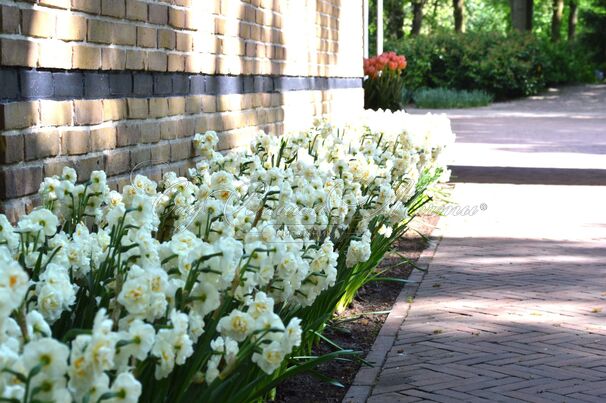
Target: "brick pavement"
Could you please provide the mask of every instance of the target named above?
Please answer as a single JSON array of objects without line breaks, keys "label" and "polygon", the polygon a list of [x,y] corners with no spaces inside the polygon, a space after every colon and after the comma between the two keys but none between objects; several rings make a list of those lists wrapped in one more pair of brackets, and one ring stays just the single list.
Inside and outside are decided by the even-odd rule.
[{"label": "brick pavement", "polygon": [[[405,320],[396,335],[378,376],[365,381],[373,387],[368,402],[459,401],[606,402],[606,214],[602,205],[606,199],[606,187],[459,184],[453,197],[461,204],[486,203],[487,209],[472,217],[446,217],[442,219],[443,238],[421,283]],[[345,401],[365,400],[355,397],[355,386]],[[583,201],[583,209],[574,208],[576,198]]]},{"label": "brick pavement", "polygon": [[[456,186],[452,198],[457,204],[487,207],[474,216],[447,216],[440,219],[438,235],[441,239],[434,253],[425,254],[420,263],[429,269],[425,275],[415,272],[420,284],[407,286],[401,294],[368,357],[377,366],[361,369],[344,401],[373,403],[429,401],[446,402],[507,401],[550,402],[606,402],[606,187],[602,180],[593,181],[584,170],[606,169],[603,148],[583,148],[561,145],[572,140],[555,136],[544,142],[552,124],[543,125],[537,117],[535,138],[524,138],[525,143],[559,146],[572,158],[562,163],[570,169],[539,171],[543,167],[523,163],[520,169],[487,169],[501,164],[478,164],[476,175],[471,170]],[[490,145],[492,132],[474,136],[473,143]],[[575,163],[585,158],[600,164],[573,171]],[[511,161],[526,161],[533,156],[520,149],[520,156]],[[600,144],[606,141],[606,129],[602,126]],[[593,186],[577,186],[579,177],[587,178],[582,184]],[[466,123],[470,129],[474,123],[472,115]],[[464,161],[460,154],[455,160]]]}]

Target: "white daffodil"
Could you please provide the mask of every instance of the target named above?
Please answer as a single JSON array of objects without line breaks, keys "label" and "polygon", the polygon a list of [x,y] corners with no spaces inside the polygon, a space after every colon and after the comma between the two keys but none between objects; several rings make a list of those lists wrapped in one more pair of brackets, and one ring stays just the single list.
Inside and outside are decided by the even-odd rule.
[{"label": "white daffodil", "polygon": [[111,386],[110,391],[114,396],[107,401],[113,403],[137,403],[142,392],[142,386],[138,380],[129,372],[123,372],[118,375]]},{"label": "white daffodil", "polygon": [[233,310],[228,316],[221,318],[217,326],[217,329],[222,335],[227,336],[239,342],[240,342],[247,338],[255,330],[254,319],[249,314],[238,310]]},{"label": "white daffodil", "polygon": [[58,378],[63,376],[67,371],[68,365],[67,361],[69,356],[69,348],[65,345],[52,338],[47,337],[27,343],[24,347],[22,358],[24,367],[28,373],[35,368],[39,368],[45,374],[53,378]]}]

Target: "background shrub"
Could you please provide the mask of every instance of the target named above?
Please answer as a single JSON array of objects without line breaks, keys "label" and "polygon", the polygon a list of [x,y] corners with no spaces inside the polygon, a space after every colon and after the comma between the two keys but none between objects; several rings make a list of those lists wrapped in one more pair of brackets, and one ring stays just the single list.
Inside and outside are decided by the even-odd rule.
[{"label": "background shrub", "polygon": [[481,90],[456,90],[441,88],[423,88],[414,93],[413,99],[417,107],[422,108],[463,108],[483,106],[491,104],[493,96]]},{"label": "background shrub", "polygon": [[584,55],[568,44],[552,44],[532,36],[519,33],[506,34],[495,32],[457,34],[443,32],[426,36],[415,37],[389,43],[388,47],[407,57],[408,66],[403,76],[406,87],[413,90],[426,87],[431,88],[450,88],[462,90],[483,90],[495,96],[496,100],[535,94],[547,85],[590,80],[592,68]]},{"label": "background shrub", "polygon": [[585,10],[581,13],[581,20],[585,29],[580,36],[580,42],[594,62],[597,63],[597,67],[606,70],[606,0],[596,0],[592,8]]}]

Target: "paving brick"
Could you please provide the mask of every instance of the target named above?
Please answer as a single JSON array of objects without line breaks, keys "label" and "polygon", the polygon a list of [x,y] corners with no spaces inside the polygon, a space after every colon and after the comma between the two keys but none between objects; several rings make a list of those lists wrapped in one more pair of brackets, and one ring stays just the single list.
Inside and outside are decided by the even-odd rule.
[{"label": "paving brick", "polygon": [[[549,236],[538,222],[549,221],[559,206],[545,207],[546,200],[558,200],[566,206],[566,191],[558,186],[483,185],[459,184],[453,197],[463,205],[481,196],[495,212],[471,218],[448,216],[439,225],[447,230],[434,256],[427,260],[431,265],[416,293],[416,298],[397,330],[395,344],[388,354],[369,401],[383,401],[391,393],[435,401],[568,401],[573,399],[594,401],[586,396],[602,396],[603,371],[597,371],[606,335],[593,333],[584,319],[591,306],[598,305],[603,286],[594,286],[595,274],[606,269],[601,262],[583,266],[589,276],[583,275],[581,268],[557,262],[558,257],[578,253],[586,257],[597,252],[594,248],[584,249],[595,241],[591,227],[601,226],[606,220],[604,214],[591,214],[590,221],[572,220],[566,228],[566,235],[575,232],[574,242],[549,229]],[[594,185],[583,197],[587,200],[599,198],[605,191]],[[506,203],[517,219],[508,218],[499,205]],[[546,130],[537,125],[534,130]],[[518,215],[526,216],[521,222]],[[579,248],[577,253],[569,249]]]}]

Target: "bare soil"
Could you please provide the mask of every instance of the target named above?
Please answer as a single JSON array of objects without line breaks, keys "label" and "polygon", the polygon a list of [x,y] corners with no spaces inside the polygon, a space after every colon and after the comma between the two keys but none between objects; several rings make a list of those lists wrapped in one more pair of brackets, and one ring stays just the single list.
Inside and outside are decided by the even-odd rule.
[{"label": "bare soil", "polygon": [[[397,282],[373,282],[360,289],[353,303],[334,320],[333,326],[327,327],[325,335],[342,348],[361,352],[361,357],[366,357],[387,317],[387,313],[379,314],[373,313],[387,311],[391,309],[403,286]],[[309,375],[300,375],[289,380],[278,388],[275,403],[324,402],[341,402],[361,365],[361,361],[333,361],[322,365],[318,368],[319,372],[337,381],[345,387],[339,387],[323,382]],[[421,216],[413,220],[411,229],[395,244],[395,249],[415,263],[427,245],[423,237],[429,237],[439,218],[438,216]],[[406,279],[414,268],[408,264],[402,264],[389,271],[385,276]],[[402,262],[401,258],[394,253],[389,253],[379,267],[383,269]],[[322,341],[314,350],[316,356],[334,351],[334,347]]]}]

